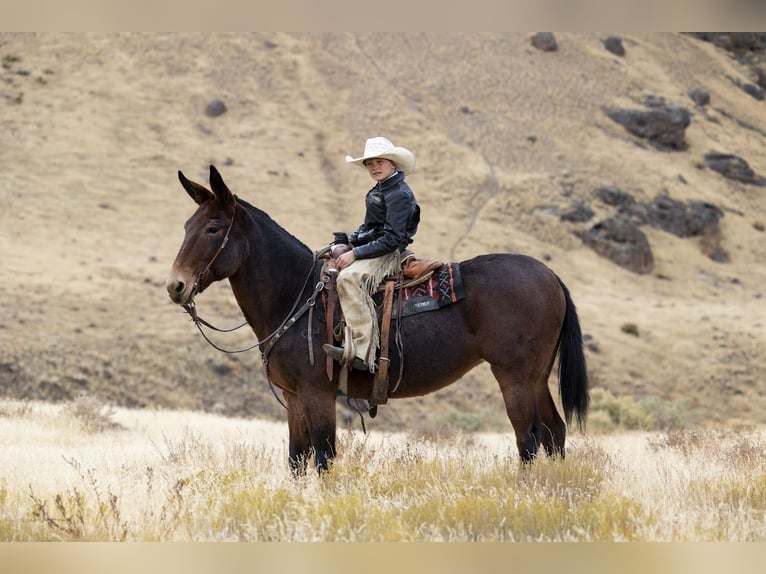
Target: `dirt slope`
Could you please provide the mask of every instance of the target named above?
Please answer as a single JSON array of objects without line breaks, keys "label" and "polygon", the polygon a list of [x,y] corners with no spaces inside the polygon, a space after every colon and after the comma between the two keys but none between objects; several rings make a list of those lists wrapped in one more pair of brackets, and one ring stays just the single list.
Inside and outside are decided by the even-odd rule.
[{"label": "dirt slope", "polygon": [[[345,164],[344,155],[360,153],[366,136],[385,135],[416,152],[418,165],[409,180],[423,208],[423,220],[414,248],[423,255],[458,261],[488,251],[521,251],[545,260],[569,285],[591,346],[587,353],[593,386],[636,397],[691,398],[707,419],[720,422],[763,421],[766,414],[766,308],[762,297],[766,268],[766,189],[730,181],[701,164],[711,148],[744,157],[757,174],[766,175],[766,104],[748,95],[732,81],[752,82],[750,70],[723,50],[684,34],[623,34],[624,58],[604,50],[604,34],[557,34],[558,51],[545,53],[531,47],[528,34],[173,34],[0,34],[0,135],[3,178],[0,187],[0,394],[60,401],[86,391],[123,406],[168,406],[268,418],[283,414],[267,387],[257,353],[228,357],[208,347],[165,294],[164,282],[193,205],[177,183],[176,170],[205,183],[209,164],[215,163],[234,192],[258,206],[313,249],[325,246],[336,229],[353,229],[361,220],[368,175]],[[651,274],[638,276],[597,255],[574,235],[612,212],[593,192],[611,184],[646,202],[662,192],[679,201],[704,200],[722,208],[721,240],[732,261],[716,264],[702,253],[698,239],[683,239],[645,226],[657,266]],[[452,409],[482,417],[490,426],[506,424],[499,394],[488,370],[482,367],[440,394],[387,405],[373,424],[380,428],[429,427]],[[602,113],[606,106],[640,107],[649,94],[692,110],[685,152],[662,152],[637,139]],[[240,316],[226,284],[200,297],[201,310],[222,324],[235,324]],[[557,214],[577,200],[588,204],[596,215],[587,223],[562,222]],[[709,91],[712,103],[703,111],[686,94],[699,86]],[[208,117],[204,108],[214,96],[225,100],[227,113]],[[247,334],[225,340],[231,346],[253,341]],[[638,328],[638,337],[622,330],[629,322]]]}]

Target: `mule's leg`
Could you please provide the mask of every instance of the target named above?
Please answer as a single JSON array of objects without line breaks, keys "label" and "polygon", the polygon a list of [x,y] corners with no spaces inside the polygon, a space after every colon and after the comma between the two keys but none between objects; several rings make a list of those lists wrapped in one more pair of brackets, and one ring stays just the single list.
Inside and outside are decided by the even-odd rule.
[{"label": "mule's leg", "polygon": [[537,410],[542,427],[542,443],[547,454],[552,457],[559,456],[564,457],[565,453],[566,426],[556,407],[548,385],[548,380],[553,364],[553,358],[548,366],[535,383]]},{"label": "mule's leg", "polygon": [[305,474],[310,453],[311,443],[309,430],[303,407],[295,394],[284,392],[288,410],[287,414],[289,434],[289,466],[294,476]]},{"label": "mule's leg", "polygon": [[336,438],[336,417],[335,394],[333,388],[328,392],[318,392],[315,388],[309,397],[303,397],[304,411],[305,418],[307,422],[315,459],[315,465],[319,473],[328,469],[330,461],[335,458]]},{"label": "mule's leg", "polygon": [[491,365],[491,369],[500,386],[508,416],[515,432],[517,448],[522,461],[526,463],[533,461],[536,455],[542,440],[542,430],[536,408],[535,390],[532,382],[520,375],[518,371],[496,365]]},{"label": "mule's leg", "polygon": [[546,381],[538,384],[537,393],[537,408],[542,427],[542,443],[547,454],[553,457],[560,456],[564,459],[565,453],[565,447],[566,425],[557,410]]}]

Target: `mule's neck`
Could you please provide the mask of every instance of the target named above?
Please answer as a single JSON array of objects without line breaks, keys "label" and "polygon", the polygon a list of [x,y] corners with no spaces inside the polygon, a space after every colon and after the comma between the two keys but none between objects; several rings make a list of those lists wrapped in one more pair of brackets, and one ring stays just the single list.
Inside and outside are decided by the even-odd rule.
[{"label": "mule's neck", "polygon": [[246,229],[249,245],[249,254],[240,269],[229,278],[233,293],[246,319],[259,339],[265,338],[281,325],[302,293],[308,274],[313,272],[314,257],[312,251],[275,222],[264,212],[240,200],[245,215]]}]

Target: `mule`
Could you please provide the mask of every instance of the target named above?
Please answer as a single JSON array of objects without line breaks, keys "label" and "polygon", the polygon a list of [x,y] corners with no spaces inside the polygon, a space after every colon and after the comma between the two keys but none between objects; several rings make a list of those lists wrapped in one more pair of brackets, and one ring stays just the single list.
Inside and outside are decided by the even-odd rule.
[{"label": "mule", "polygon": [[[450,385],[485,360],[499,384],[521,461],[531,462],[542,445],[546,455],[564,457],[567,426],[575,416],[580,427],[584,426],[589,403],[589,386],[578,314],[566,286],[551,269],[531,256],[495,252],[459,262],[465,297],[457,303],[436,310],[400,319],[400,340],[404,358],[391,351],[389,372],[402,374],[391,400],[421,396]],[[296,312],[297,306],[315,297],[313,274],[318,255],[261,210],[232,194],[215,166],[210,166],[209,189],[190,180],[178,171],[179,182],[198,207],[185,224],[185,236],[165,285],[172,302],[188,307],[213,282],[227,279],[242,313],[258,339],[269,381],[284,394],[289,432],[289,464],[294,473],[305,472],[311,455],[318,471],[326,470],[336,454],[336,398],[339,368],[329,381],[321,348],[327,333],[314,314]],[[374,375],[368,372],[348,370],[347,396],[364,399],[370,396]],[[559,392],[566,425],[550,392],[548,379],[558,355]],[[311,355],[312,348],[321,358],[317,362]]]}]

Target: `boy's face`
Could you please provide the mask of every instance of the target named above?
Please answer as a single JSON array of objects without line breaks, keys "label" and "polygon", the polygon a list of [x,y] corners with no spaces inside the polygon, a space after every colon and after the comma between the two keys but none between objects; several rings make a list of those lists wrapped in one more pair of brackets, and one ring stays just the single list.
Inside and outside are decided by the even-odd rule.
[{"label": "boy's face", "polygon": [[364,164],[373,180],[379,182],[383,181],[392,175],[396,170],[396,164],[390,160],[382,158],[371,158],[364,161]]}]

